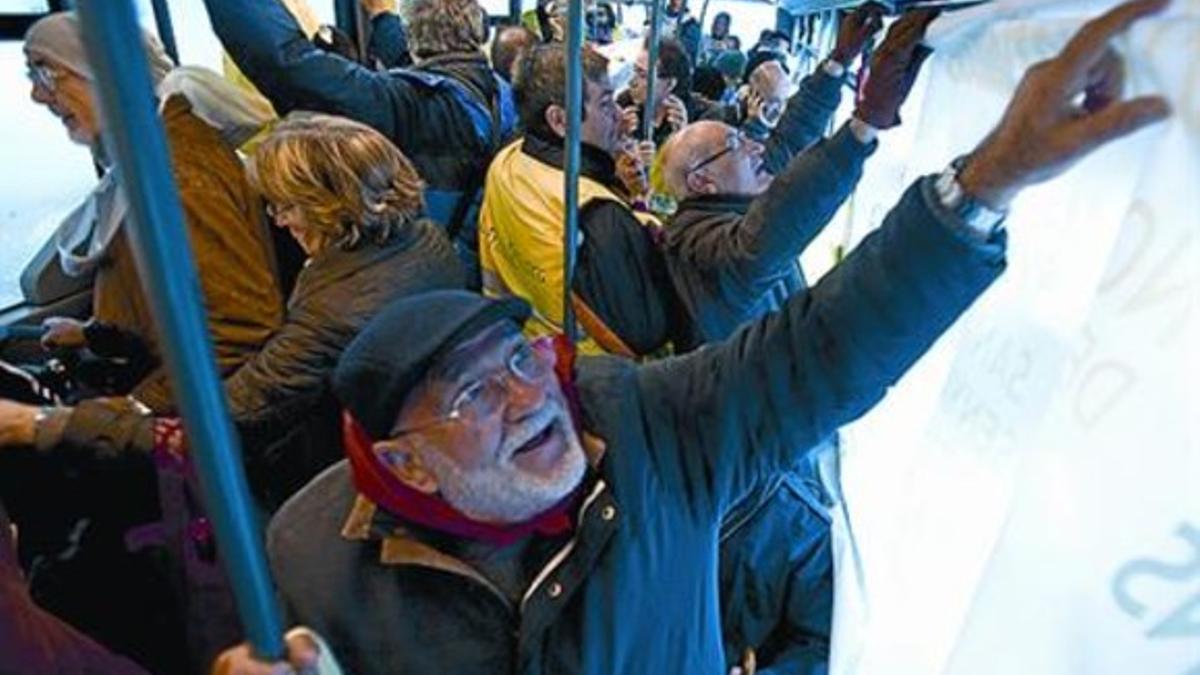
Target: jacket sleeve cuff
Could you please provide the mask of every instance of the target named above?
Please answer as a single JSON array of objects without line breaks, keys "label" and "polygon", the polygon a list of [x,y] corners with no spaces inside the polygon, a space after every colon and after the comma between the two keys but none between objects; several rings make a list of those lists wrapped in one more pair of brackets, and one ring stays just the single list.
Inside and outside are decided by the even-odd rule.
[{"label": "jacket sleeve cuff", "polygon": [[46,408],[43,416],[38,419],[34,436],[34,445],[37,452],[42,453],[48,453],[61,444],[64,437],[65,430],[73,412],[71,408],[62,407]]},{"label": "jacket sleeve cuff", "polygon": [[845,166],[852,163],[860,164],[875,153],[879,145],[877,138],[864,144],[856,135],[848,121],[825,143],[825,151],[830,159],[840,166]]},{"label": "jacket sleeve cuff", "polygon": [[842,87],[845,81],[845,77],[835,77],[831,75],[822,68],[819,68],[802,80],[796,92],[792,97],[792,101],[797,101],[804,97],[813,97],[829,107],[836,107],[840,101]]},{"label": "jacket sleeve cuff", "polygon": [[82,450],[97,458],[109,458],[123,455],[129,452],[149,453],[154,445],[154,418],[146,414],[133,402],[126,399],[89,399],[70,410],[62,429],[60,441],[73,450]]},{"label": "jacket sleeve cuff", "polygon": [[935,221],[959,242],[987,257],[992,257],[1001,262],[1005,257],[1007,246],[1007,231],[999,227],[990,237],[982,238],[960,217],[941,204],[935,185],[937,176],[929,175],[920,179],[921,203]]}]

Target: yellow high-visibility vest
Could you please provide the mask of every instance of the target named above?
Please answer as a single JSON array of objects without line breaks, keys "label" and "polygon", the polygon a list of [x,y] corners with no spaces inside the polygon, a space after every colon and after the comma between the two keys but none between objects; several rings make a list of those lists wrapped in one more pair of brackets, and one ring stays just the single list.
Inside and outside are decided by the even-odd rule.
[{"label": "yellow high-visibility vest", "polygon": [[[523,140],[518,140],[501,150],[494,159],[487,174],[479,225],[479,244],[485,294],[494,297],[516,296],[525,299],[533,307],[533,315],[524,328],[526,335],[533,337],[561,334],[563,318],[564,234],[565,215],[564,196],[564,172],[522,153]],[[581,331],[577,348],[581,354],[600,354],[617,351],[610,331],[580,303],[576,301]],[[579,176],[579,207],[581,211],[593,200],[609,200],[630,208],[624,199],[597,181]],[[658,227],[660,223],[651,216],[630,210],[645,226]],[[582,231],[577,245],[583,241]]]}]

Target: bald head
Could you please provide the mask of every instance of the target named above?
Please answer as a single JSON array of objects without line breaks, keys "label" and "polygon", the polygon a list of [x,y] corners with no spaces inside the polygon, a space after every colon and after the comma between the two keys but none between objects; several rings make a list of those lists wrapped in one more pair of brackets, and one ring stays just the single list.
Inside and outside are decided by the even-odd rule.
[{"label": "bald head", "polygon": [[733,129],[724,123],[713,121],[699,121],[682,128],[671,136],[663,146],[660,157],[664,182],[672,197],[682,199],[693,196],[692,191],[688,186],[688,175],[696,165],[712,154],[724,148],[728,135]]},{"label": "bald head", "polygon": [[789,96],[793,87],[789,77],[781,64],[777,61],[772,60],[761,64],[750,74],[749,85],[754,91],[765,100],[774,100],[782,102]]},{"label": "bald head", "polygon": [[701,121],[688,126],[672,136],[664,146],[660,158],[664,183],[672,196],[679,200],[706,195],[756,196],[766,190],[773,177],[763,169],[763,145],[746,137],[736,129],[724,123],[712,121]]},{"label": "bald head", "polygon": [[511,26],[501,29],[495,37],[491,46],[491,60],[493,69],[504,79],[511,82],[513,78],[513,68],[520,54],[534,45],[538,40],[535,34],[523,26]]}]

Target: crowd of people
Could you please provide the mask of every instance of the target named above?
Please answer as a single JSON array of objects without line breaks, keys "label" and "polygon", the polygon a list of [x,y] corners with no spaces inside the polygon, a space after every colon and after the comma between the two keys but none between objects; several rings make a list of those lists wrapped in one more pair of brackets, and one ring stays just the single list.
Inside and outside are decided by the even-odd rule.
[{"label": "crowd of people", "polygon": [[[835,45],[812,73],[794,77],[773,32],[745,56],[722,13],[704,39],[682,0],[668,0],[668,29],[653,64],[645,43],[628,89],[615,91],[607,60],[595,48],[621,27],[611,6],[594,6],[584,53],[578,231],[572,270],[565,265],[566,48],[554,7],[540,4],[531,21],[491,31],[476,0],[407,0],[402,16],[385,0],[361,0],[373,31],[363,52],[283,0],[204,0],[214,30],[235,66],[228,76],[170,62],[153,36],[143,37],[192,249],[213,344],[257,507],[276,591],[290,625],[287,662],[266,663],[245,640],[161,359],[163,352],[129,243],[123,176],[108,152],[79,22],[73,13],[53,13],[32,26],[24,42],[32,98],[61,120],[71,140],[90,148],[101,178],[55,235],[61,273],[93,280],[91,317],[46,319],[40,357],[0,368],[0,672],[252,674],[286,672],[411,673],[825,673],[829,666],[834,584],[829,510],[835,499],[819,459],[837,449],[837,428],[865,414],[1005,269],[1007,206],[1022,188],[1054,177],[1094,149],[1169,115],[1162,97],[1122,98],[1122,63],[1109,41],[1168,0],[1133,0],[1086,24],[1059,54],[1030,68],[993,132],[938,173],[915,180],[871,235],[813,286],[797,260],[851,194],[931,53],[923,38],[938,12],[919,8],[893,19],[869,59],[862,54],[888,23],[872,3],[841,16]],[[853,115],[835,128],[834,112],[852,90]],[[568,313],[578,322],[577,341],[566,341]]]}]

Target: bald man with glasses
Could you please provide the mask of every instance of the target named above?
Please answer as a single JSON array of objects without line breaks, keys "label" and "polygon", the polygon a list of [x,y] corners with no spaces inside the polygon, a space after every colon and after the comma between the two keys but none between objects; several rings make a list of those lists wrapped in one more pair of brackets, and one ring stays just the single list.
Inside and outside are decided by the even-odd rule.
[{"label": "bald man with glasses", "polygon": [[894,23],[874,57],[871,71],[853,116],[836,134],[801,151],[778,141],[798,112],[789,107],[772,138],[761,144],[744,131],[719,122],[697,122],[671,138],[662,150],[663,175],[668,190],[680,206],[664,230],[664,255],[691,332],[689,348],[725,338],[742,325],[782,306],[784,300],[807,286],[796,258],[821,231],[859,182],[866,159],[875,151],[877,131],[899,125],[899,110],[930,50],[920,42],[935,13],[915,10]]}]

